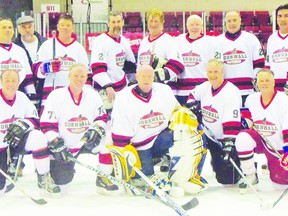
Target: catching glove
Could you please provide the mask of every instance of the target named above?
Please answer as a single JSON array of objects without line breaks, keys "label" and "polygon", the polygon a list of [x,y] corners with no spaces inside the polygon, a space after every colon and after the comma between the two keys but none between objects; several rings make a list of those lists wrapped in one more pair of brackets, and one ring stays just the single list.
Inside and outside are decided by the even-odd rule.
[{"label": "catching glove", "polygon": [[102,138],[105,137],[106,134],[104,128],[95,124],[95,125],[86,131],[81,139],[81,143],[82,142],[85,144],[83,145],[89,152],[96,153],[92,151],[99,145]]},{"label": "catching glove", "polygon": [[193,114],[194,113],[196,115],[198,123],[201,124],[203,124],[202,117],[202,112],[201,105],[200,101],[193,101],[191,102],[186,104],[185,106],[191,110]]},{"label": "catching glove", "polygon": [[155,82],[163,83],[164,81],[168,81],[170,79],[170,75],[168,69],[164,68],[158,68],[154,70],[155,76]]},{"label": "catching glove", "polygon": [[284,169],[288,170],[288,146],[284,146],[283,149],[283,154],[281,159],[280,160],[280,164]]},{"label": "catching glove", "polygon": [[57,160],[68,161],[68,155],[70,155],[70,153],[67,147],[64,142],[63,138],[55,138],[55,139],[48,143],[48,148],[52,154],[55,159]]},{"label": "catching glove", "polygon": [[12,147],[17,147],[21,141],[22,141],[25,136],[25,134],[29,129],[30,128],[29,124],[22,120],[17,120],[8,127],[6,134],[3,141],[10,145]]},{"label": "catching glove", "polygon": [[46,61],[48,62],[43,62],[41,66],[41,71],[43,75],[44,73],[44,75],[48,73],[50,73],[59,72],[61,68],[61,61],[56,59],[57,60]]},{"label": "catching glove", "polygon": [[162,57],[155,57],[153,61],[151,66],[152,66],[153,69],[163,68],[163,66],[165,66],[168,61],[164,58]]},{"label": "catching glove", "polygon": [[223,159],[226,161],[228,161],[232,155],[234,148],[235,148],[234,143],[235,140],[231,138],[224,138],[222,142],[223,144],[223,149],[224,155]]}]

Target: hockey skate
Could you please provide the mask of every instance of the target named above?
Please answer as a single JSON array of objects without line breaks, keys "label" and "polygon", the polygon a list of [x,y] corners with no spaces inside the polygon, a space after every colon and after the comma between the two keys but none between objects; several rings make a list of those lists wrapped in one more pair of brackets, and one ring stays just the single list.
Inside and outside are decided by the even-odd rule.
[{"label": "hockey skate", "polygon": [[41,190],[41,192],[43,192],[47,194],[54,195],[59,195],[61,191],[59,186],[56,185],[49,172],[46,173],[42,175],[37,174],[38,178],[38,188],[42,189]]},{"label": "hockey skate", "polygon": [[118,186],[114,184],[107,178],[101,176],[97,176],[96,181],[96,190],[99,194],[106,195],[115,196],[120,194],[120,191]]},{"label": "hockey skate", "polygon": [[259,182],[257,173],[253,173],[249,175],[245,175],[246,177],[245,181],[244,178],[239,184],[239,189],[241,194],[245,194],[246,193],[250,191],[248,190],[252,190],[251,189],[249,185],[246,181],[248,181],[255,187],[257,187],[258,182]]},{"label": "hockey skate", "polygon": [[154,158],[153,159],[153,164],[154,166],[158,166],[160,167],[160,171],[163,172],[168,172],[169,170],[170,163],[171,161],[171,157],[168,155],[163,155],[165,156]]}]

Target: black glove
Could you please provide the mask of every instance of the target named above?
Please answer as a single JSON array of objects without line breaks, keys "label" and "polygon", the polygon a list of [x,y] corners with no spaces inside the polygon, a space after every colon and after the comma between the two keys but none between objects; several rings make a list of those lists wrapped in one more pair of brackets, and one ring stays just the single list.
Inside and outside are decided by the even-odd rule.
[{"label": "black glove", "polygon": [[81,139],[81,143],[82,142],[85,144],[83,145],[89,152],[96,153],[92,151],[95,148],[99,145],[102,138],[105,137],[106,134],[104,128],[101,127],[97,125],[95,125],[95,126],[91,128],[86,131]]},{"label": "black glove", "polygon": [[40,101],[40,97],[36,94],[27,94],[27,95],[30,100],[30,102],[31,100],[33,104],[37,107]]},{"label": "black glove", "polygon": [[22,120],[18,120],[11,124],[10,124],[8,128],[5,136],[3,141],[4,143],[6,142],[12,147],[17,147],[22,140],[23,142],[23,138],[25,138],[25,134],[29,129],[30,128],[29,124]]},{"label": "black glove", "polygon": [[201,124],[203,124],[202,117],[202,112],[201,105],[200,101],[194,101],[190,103],[185,104],[187,105],[184,105],[188,108],[196,115],[198,123]]},{"label": "black glove", "polygon": [[164,81],[168,81],[170,79],[170,75],[168,69],[164,68],[159,68],[154,70],[155,76],[155,82],[158,82],[163,83]]},{"label": "black glove", "polygon": [[165,58],[161,57],[155,57],[153,61],[151,66],[152,66],[153,69],[163,68],[166,64],[168,62]]},{"label": "black glove", "polygon": [[231,156],[232,158],[232,154],[234,151],[235,146],[234,145],[235,139],[231,138],[224,138],[222,142],[223,146],[223,151],[224,155],[223,159],[227,161],[230,159]]},{"label": "black glove", "polygon": [[48,148],[53,155],[53,157],[57,160],[67,161],[69,160],[68,157],[70,154],[70,153],[62,138],[55,138],[55,139],[48,143]]}]

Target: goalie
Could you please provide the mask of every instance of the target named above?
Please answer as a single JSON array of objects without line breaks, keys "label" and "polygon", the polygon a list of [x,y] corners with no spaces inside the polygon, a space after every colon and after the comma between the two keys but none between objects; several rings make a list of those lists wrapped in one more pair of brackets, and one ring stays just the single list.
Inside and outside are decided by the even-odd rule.
[{"label": "goalie", "polygon": [[[168,127],[170,116],[175,107],[179,105],[169,86],[159,83],[154,83],[154,72],[152,67],[148,65],[140,65],[137,70],[136,75],[137,84],[130,86],[119,93],[115,100],[112,113],[111,126],[112,137],[114,146],[120,147],[121,150],[130,143],[135,147],[139,156],[142,167],[142,171],[146,176],[150,176],[155,183],[164,181],[164,188],[169,189],[169,182],[166,182],[167,176],[160,177],[155,174],[153,159],[161,157],[164,155],[169,153],[169,149],[173,144],[173,133]],[[144,187],[145,183],[141,177],[137,174],[133,177],[132,175],[131,183],[135,186]],[[126,178],[127,174],[123,173],[120,177],[124,180],[129,180],[130,177]],[[122,170],[116,167],[113,172],[117,175],[118,174],[117,170]]]}]

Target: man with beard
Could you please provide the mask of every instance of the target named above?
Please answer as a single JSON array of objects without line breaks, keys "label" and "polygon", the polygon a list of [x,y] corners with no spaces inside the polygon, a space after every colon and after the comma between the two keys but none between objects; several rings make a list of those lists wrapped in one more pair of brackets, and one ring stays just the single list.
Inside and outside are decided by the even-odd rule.
[{"label": "man with beard", "polygon": [[[135,58],[127,39],[121,35],[124,22],[122,14],[118,12],[112,12],[108,19],[109,31],[97,36],[93,41],[91,56],[91,69],[93,74],[94,88],[98,90],[103,100],[103,106],[109,114],[111,112],[116,94],[127,86],[127,71],[135,73],[136,69]],[[118,186],[113,184],[107,179],[99,176],[96,181],[97,192],[104,194],[119,194]],[[109,152],[104,149],[99,155],[100,169],[108,174],[112,174],[112,162],[109,156]],[[108,121],[108,125],[106,133],[108,139],[106,143],[112,145],[112,139],[109,134],[110,130],[110,121]]]}]

